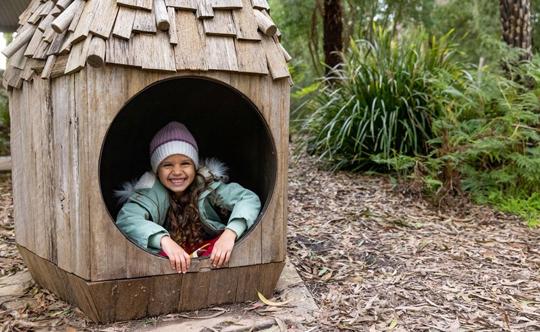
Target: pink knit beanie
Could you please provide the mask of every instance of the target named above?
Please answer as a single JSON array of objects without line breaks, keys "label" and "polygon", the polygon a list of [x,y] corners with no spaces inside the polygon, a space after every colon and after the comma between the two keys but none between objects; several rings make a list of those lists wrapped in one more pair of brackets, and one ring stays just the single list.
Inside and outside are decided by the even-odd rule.
[{"label": "pink knit beanie", "polygon": [[162,161],[171,155],[178,154],[184,155],[192,159],[196,169],[199,167],[198,148],[196,141],[184,124],[177,122],[171,122],[156,133],[150,144],[150,158],[152,169],[155,174],[159,165]]}]

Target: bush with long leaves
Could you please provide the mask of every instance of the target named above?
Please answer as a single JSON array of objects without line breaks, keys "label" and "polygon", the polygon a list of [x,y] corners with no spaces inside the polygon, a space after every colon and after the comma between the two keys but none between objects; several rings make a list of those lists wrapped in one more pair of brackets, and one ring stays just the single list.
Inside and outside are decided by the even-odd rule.
[{"label": "bush with long leaves", "polygon": [[362,169],[378,167],[372,160],[372,155],[379,155],[383,158],[389,158],[396,154],[412,155],[428,153],[427,141],[433,137],[431,126],[432,118],[439,110],[430,108],[433,104],[430,85],[432,76],[441,69],[450,72],[458,70],[452,55],[455,51],[447,35],[440,38],[431,37],[421,31],[414,31],[404,35],[399,39],[394,38],[389,31],[376,27],[374,40],[351,41],[348,51],[343,55],[344,63],[339,68],[335,68],[330,76],[321,82],[322,88],[310,105],[311,111],[304,123],[303,130],[307,137],[308,149],[330,163],[335,168]]}]

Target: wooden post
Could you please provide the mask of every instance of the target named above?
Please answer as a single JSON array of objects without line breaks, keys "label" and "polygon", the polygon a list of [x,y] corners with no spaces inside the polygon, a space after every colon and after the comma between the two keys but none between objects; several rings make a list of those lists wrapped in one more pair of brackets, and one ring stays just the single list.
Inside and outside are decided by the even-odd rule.
[{"label": "wooden post", "polygon": [[105,62],[105,54],[106,44],[105,40],[99,37],[93,36],[89,46],[89,50],[87,58],[87,63],[94,67],[102,67]]},{"label": "wooden post", "polygon": [[70,4],[52,23],[52,28],[58,33],[62,32],[68,28],[83,2],[82,0],[76,0]]},{"label": "wooden post", "polygon": [[154,0],[154,9],[156,21],[156,25],[159,30],[165,31],[169,30],[170,24],[169,19],[169,15],[168,15],[164,0]]},{"label": "wooden post", "polygon": [[33,36],[37,28],[37,27],[33,25],[28,28],[20,33],[2,52],[7,58],[9,58],[13,55],[22,47],[26,45],[30,40]]},{"label": "wooden post", "polygon": [[260,11],[258,10],[254,10],[256,21],[260,30],[266,35],[271,37],[275,35],[277,31],[277,28],[273,21]]}]

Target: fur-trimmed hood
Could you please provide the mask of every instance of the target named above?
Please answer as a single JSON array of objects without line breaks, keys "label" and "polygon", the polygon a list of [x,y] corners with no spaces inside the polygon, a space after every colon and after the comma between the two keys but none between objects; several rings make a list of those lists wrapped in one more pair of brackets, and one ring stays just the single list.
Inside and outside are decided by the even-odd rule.
[{"label": "fur-trimmed hood", "polygon": [[[228,167],[222,162],[216,158],[206,158],[197,171],[197,176],[196,181],[200,181],[201,185],[209,181],[214,180],[228,183],[229,179],[228,172]],[[114,195],[118,200],[120,205],[125,203],[137,190],[152,187],[157,179],[156,175],[152,172],[147,172],[138,179],[133,179],[122,184],[120,189],[114,191]]]}]

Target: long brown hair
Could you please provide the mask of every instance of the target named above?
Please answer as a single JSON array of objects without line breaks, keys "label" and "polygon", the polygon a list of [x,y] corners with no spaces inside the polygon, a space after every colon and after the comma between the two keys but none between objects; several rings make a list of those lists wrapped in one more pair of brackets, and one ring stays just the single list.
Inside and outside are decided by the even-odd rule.
[{"label": "long brown hair", "polygon": [[204,186],[197,185],[199,174],[196,178],[181,196],[177,198],[173,193],[169,193],[170,206],[168,212],[167,218],[169,222],[169,231],[172,239],[183,248],[192,248],[199,245],[204,239],[204,230],[201,221],[198,209],[198,200],[199,196],[202,191]]}]

